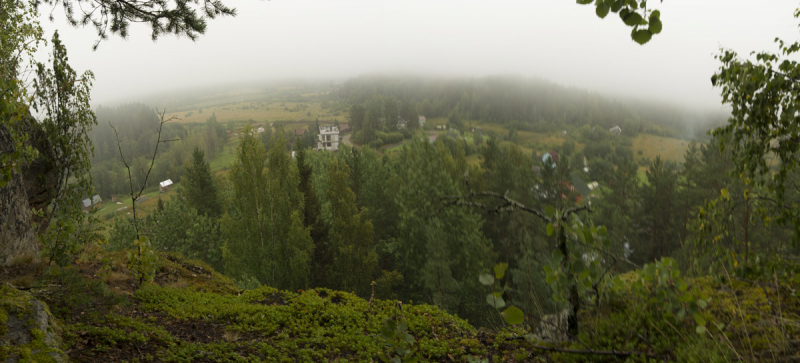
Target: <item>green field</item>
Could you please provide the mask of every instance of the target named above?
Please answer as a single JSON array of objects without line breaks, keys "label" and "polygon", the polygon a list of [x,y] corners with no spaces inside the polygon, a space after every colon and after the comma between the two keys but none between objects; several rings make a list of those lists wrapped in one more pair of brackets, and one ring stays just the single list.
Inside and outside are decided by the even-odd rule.
[{"label": "green field", "polygon": [[[102,202],[94,215],[102,221],[111,220],[117,217],[122,216],[132,215],[131,200],[130,195],[120,195],[119,202],[115,202],[110,199]],[[146,193],[143,194],[144,200],[137,203],[137,218],[145,215],[154,209],[157,205],[157,201],[159,197],[167,201],[171,196],[175,194],[174,190],[164,193],[160,193],[157,186],[146,189]]]}]

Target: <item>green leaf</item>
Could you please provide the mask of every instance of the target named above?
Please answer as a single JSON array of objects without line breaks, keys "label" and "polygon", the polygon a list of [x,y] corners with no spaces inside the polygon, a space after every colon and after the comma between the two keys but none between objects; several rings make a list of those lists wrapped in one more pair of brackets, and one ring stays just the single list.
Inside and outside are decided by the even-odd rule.
[{"label": "green leaf", "polygon": [[545,214],[547,217],[552,218],[555,214],[555,209],[553,206],[549,205],[545,207]]},{"label": "green leaf", "polygon": [[483,273],[479,275],[479,280],[482,285],[489,286],[493,284],[494,282],[494,278],[491,274],[487,274]]},{"label": "green leaf", "polygon": [[595,0],[576,0],[576,3],[578,4],[585,5],[590,4]]},{"label": "green leaf", "polygon": [[554,249],[552,255],[554,262],[559,263],[563,260],[564,257],[561,251],[557,249],[555,251]]},{"label": "green leaf", "polygon": [[693,315],[694,319],[699,326],[704,326],[706,325],[706,321],[702,314],[695,312]]},{"label": "green leaf", "polygon": [[652,33],[648,30],[635,30],[631,35],[633,40],[642,45],[648,42],[652,37]]},{"label": "green leaf", "polygon": [[552,236],[554,232],[554,225],[552,223],[548,223],[546,229],[546,231],[548,236]]},{"label": "green leaf", "polygon": [[500,309],[506,306],[505,302],[502,297],[494,296],[492,293],[488,294],[486,298],[486,302],[491,306],[495,307],[496,309]]},{"label": "green leaf", "polygon": [[597,229],[597,233],[598,235],[603,237],[607,236],[607,230],[606,226],[602,226]]},{"label": "green leaf", "polygon": [[623,17],[623,21],[626,25],[631,26],[640,25],[644,25],[643,22],[643,18],[639,13],[635,12],[629,12]]},{"label": "green leaf", "polygon": [[651,16],[649,22],[648,30],[653,34],[658,34],[661,32],[662,28],[662,24],[659,18]]},{"label": "green leaf", "polygon": [[698,299],[697,301],[697,305],[701,308],[706,308],[707,304],[705,300],[701,299]]},{"label": "green leaf", "polygon": [[696,332],[701,335],[706,333],[706,327],[702,325],[698,325],[696,328]]},{"label": "green leaf", "polygon": [[604,3],[600,4],[598,4],[596,8],[596,15],[600,18],[605,18],[608,14],[610,10],[610,7]]},{"label": "green leaf", "polygon": [[500,314],[508,324],[512,325],[516,325],[524,323],[524,315],[523,311],[513,305],[508,307],[505,311],[501,312]]},{"label": "green leaf", "polygon": [[508,267],[508,263],[499,263],[494,266],[495,278],[497,279],[501,279],[503,278]]}]

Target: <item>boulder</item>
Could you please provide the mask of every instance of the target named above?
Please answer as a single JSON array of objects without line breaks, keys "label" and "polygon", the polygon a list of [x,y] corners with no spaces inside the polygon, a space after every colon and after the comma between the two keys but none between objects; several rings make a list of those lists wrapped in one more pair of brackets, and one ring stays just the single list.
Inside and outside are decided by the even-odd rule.
[{"label": "boulder", "polygon": [[11,363],[22,361],[47,362],[67,362],[67,355],[61,349],[60,329],[50,312],[46,304],[36,299],[31,295],[4,284],[0,288],[0,362]]},{"label": "boulder", "polygon": [[[38,152],[38,157],[29,161],[17,169],[9,183],[0,189],[0,266],[7,266],[16,262],[38,260],[40,247],[35,235],[44,231],[50,223],[47,214],[36,217],[31,214],[32,210],[45,210],[55,197],[57,183],[60,176],[55,165],[55,157],[50,143],[41,125],[29,115],[16,126],[20,133],[29,135],[25,145],[30,146]],[[0,154],[10,153],[16,150],[11,133],[5,124],[0,124]],[[39,230],[35,230],[38,224]]]},{"label": "boulder", "polygon": [[[0,189],[0,266],[7,266],[18,261],[38,259],[39,254],[39,246],[35,238],[31,216],[31,211],[23,177],[21,173],[14,173],[10,182]],[[0,124],[0,154],[14,152],[14,144],[9,131],[4,125]]]}]

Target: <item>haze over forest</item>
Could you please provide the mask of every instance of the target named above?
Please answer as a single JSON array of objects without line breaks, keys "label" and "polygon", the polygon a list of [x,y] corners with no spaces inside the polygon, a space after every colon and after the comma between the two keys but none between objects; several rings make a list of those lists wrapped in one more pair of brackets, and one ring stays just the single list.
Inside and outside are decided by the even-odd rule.
[{"label": "haze over forest", "polygon": [[[539,78],[608,95],[620,95],[676,104],[700,110],[721,110],[719,91],[713,89],[708,78],[719,66],[713,57],[721,46],[746,54],[754,50],[775,50],[772,39],[791,37],[797,29],[792,13],[797,4],[793,1],[756,2],[743,0],[673,1],[658,3],[665,29],[644,47],[629,38],[629,29],[618,21],[599,20],[592,7],[579,8],[573,1],[511,1],[500,4],[474,1],[405,1],[401,2],[349,1],[239,1],[228,4],[237,8],[238,16],[210,20],[206,33],[195,42],[165,34],[153,43],[148,26],[133,23],[127,40],[112,36],[92,52],[97,36],[92,27],[74,29],[65,24],[62,8],[42,8],[42,22],[48,40],[54,28],[59,30],[75,70],[92,70],[97,77],[92,90],[92,105],[149,100],[148,94],[190,90],[200,87],[248,83],[261,80],[304,79],[344,79],[370,73],[398,73],[437,76],[479,77],[489,75],[514,75]],[[52,13],[55,23],[46,19]]]},{"label": "haze over forest", "polygon": [[[786,362],[800,359],[800,69],[800,9],[795,1],[650,0],[447,1],[169,0],[0,0],[0,362],[472,362]],[[76,11],[66,18],[89,26],[72,28],[55,2]]]}]

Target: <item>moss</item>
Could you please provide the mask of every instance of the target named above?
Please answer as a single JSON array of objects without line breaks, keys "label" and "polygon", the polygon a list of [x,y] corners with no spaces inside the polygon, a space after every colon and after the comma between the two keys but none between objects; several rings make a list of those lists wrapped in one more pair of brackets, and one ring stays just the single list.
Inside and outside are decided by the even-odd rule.
[{"label": "moss", "polygon": [[298,293],[286,292],[267,287],[246,291],[239,295],[227,295],[200,291],[188,288],[178,289],[148,284],[135,293],[145,311],[166,314],[170,317],[181,320],[204,320],[224,325],[233,330],[258,336],[269,345],[260,351],[268,361],[285,357],[302,361],[317,361],[335,357],[360,361],[369,361],[384,351],[378,334],[385,319],[404,316],[408,323],[408,330],[416,338],[419,350],[423,357],[438,359],[450,356],[461,357],[468,353],[482,352],[476,339],[466,339],[470,346],[464,347],[459,345],[465,335],[474,335],[475,331],[469,324],[430,305],[407,305],[400,312],[395,301],[374,300],[371,306],[364,300],[352,294],[323,289],[309,290]]},{"label": "moss", "polygon": [[[353,294],[325,289],[290,292],[267,287],[244,291],[237,289],[233,282],[202,262],[189,260],[175,254],[162,254],[156,283],[144,285],[134,291],[131,279],[106,279],[100,268],[126,277],[125,261],[103,255],[104,265],[87,258],[87,265],[54,273],[49,282],[64,285],[66,294],[48,302],[53,306],[66,306],[59,312],[65,328],[64,337],[76,361],[121,361],[126,360],[180,362],[205,361],[234,362],[313,362],[323,361],[358,362],[379,361],[380,354],[389,352],[380,332],[385,320],[398,319],[406,322],[421,361],[467,361],[468,357],[485,358],[491,361],[544,361],[541,352],[532,350],[521,337],[525,332],[512,329],[500,331],[477,330],[465,321],[429,305],[400,304],[391,300],[374,300],[371,304]],[[643,351],[658,354],[668,352],[678,361],[717,361],[737,358],[721,335],[739,352],[752,346],[755,356],[769,350],[789,352],[778,337],[781,327],[777,326],[767,299],[781,306],[785,320],[797,321],[798,299],[778,295],[774,290],[736,281],[726,283],[710,278],[691,279],[691,289],[713,298],[706,310],[712,335],[697,335],[692,317],[666,318],[659,302],[624,289],[610,301],[596,308],[588,303],[581,312],[581,341],[594,349]],[[552,361],[613,361],[617,358],[551,354]],[[0,305],[0,318],[28,306],[26,301],[12,298]],[[787,323],[782,326],[789,337],[796,337],[800,327]],[[14,354],[32,356],[41,352],[26,346]],[[581,343],[563,344],[563,348],[586,349]],[[636,277],[634,273],[622,275],[622,280],[631,283]],[[630,362],[646,361],[643,357],[631,357]],[[726,323],[719,331],[714,323]]]}]

